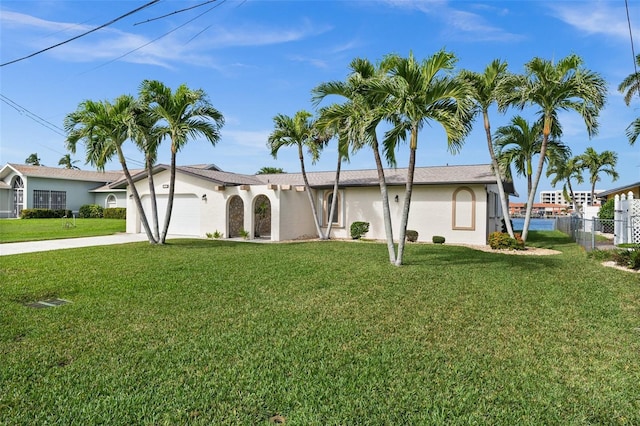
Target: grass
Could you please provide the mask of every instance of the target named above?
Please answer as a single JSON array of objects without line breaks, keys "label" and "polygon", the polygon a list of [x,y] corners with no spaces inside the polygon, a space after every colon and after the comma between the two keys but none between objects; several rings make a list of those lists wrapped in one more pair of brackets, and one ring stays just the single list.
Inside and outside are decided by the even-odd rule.
[{"label": "grass", "polygon": [[[285,417],[287,425],[388,424],[629,424],[640,424],[640,276],[603,267],[558,232],[531,233],[531,244],[563,251],[556,256],[510,256],[445,245],[411,244],[406,248],[407,265],[400,268],[387,265],[385,245],[367,242],[317,242],[282,244],[235,243],[218,240],[173,240],[164,248],[139,243],[2,257],[0,280],[0,424],[268,424],[273,415]],[[72,300],[72,304],[46,309],[27,308],[23,303],[50,297]]]},{"label": "grass", "polygon": [[0,221],[0,243],[57,239],[109,235],[121,232],[125,232],[126,224],[126,220],[115,219],[19,219],[4,219]]}]

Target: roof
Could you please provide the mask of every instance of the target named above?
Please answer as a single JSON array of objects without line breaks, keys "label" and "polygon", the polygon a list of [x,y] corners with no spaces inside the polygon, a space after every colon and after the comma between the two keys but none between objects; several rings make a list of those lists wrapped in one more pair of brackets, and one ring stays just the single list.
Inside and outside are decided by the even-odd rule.
[{"label": "roof", "polygon": [[7,163],[0,171],[0,179],[2,179],[12,172],[15,172],[23,176],[30,177],[36,177],[50,179],[57,179],[109,183],[119,180],[123,172],[103,172],[82,170],[50,167],[19,164]]},{"label": "roof", "polygon": [[640,188],[640,182],[636,182],[631,184],[619,187],[609,190],[604,191],[597,193],[597,198],[604,198],[610,195],[614,195],[623,192],[637,188]]},{"label": "roof", "polygon": [[[413,181],[415,185],[466,184],[496,184],[496,179],[490,164],[481,165],[461,165],[421,167],[416,167]],[[374,186],[378,185],[378,178],[377,169],[367,169],[365,170],[343,170],[340,175],[339,186],[343,187]],[[273,174],[255,175],[264,183],[303,185],[302,173],[285,173],[283,174]],[[314,172],[306,173],[311,187],[321,188],[333,186],[335,179],[335,171],[328,172]],[[407,168],[396,168],[394,169],[385,169],[385,178],[388,185],[406,185]],[[513,193],[514,189],[512,182],[507,182],[505,191]]]},{"label": "roof", "polygon": [[[415,168],[414,185],[467,184],[496,184],[496,179],[489,164],[471,165],[421,167]],[[217,170],[208,170],[191,166],[177,167],[177,171],[186,174],[199,177],[219,185],[233,186],[242,185],[264,185],[269,183],[283,185],[304,185],[302,173],[288,173],[249,175],[239,174]],[[377,169],[369,169],[365,170],[341,170],[339,187],[357,187],[378,186],[378,180]],[[328,188],[334,186],[335,176],[335,171],[323,171],[321,172],[308,172],[307,176],[310,186],[316,188]],[[407,168],[397,168],[395,169],[385,169],[385,177],[388,185],[405,185]],[[110,185],[111,188],[123,188],[128,185],[124,179]],[[509,194],[516,194],[512,182],[505,182],[505,189]],[[154,168],[154,174],[162,170],[169,170],[169,165],[159,165]],[[146,172],[142,172],[133,177],[134,181],[146,178]]]}]

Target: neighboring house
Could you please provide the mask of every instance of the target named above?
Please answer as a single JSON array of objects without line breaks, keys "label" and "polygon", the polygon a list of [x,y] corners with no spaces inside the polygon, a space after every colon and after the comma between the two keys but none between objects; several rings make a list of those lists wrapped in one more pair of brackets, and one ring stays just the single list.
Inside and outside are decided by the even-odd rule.
[{"label": "neighboring house", "polygon": [[[301,174],[293,173],[258,175],[246,175],[224,172],[217,168],[189,167],[177,167],[175,196],[169,233],[204,237],[207,233],[222,232],[225,238],[234,238],[246,231],[250,238],[266,238],[277,241],[311,238],[317,237],[313,218]],[[433,235],[445,236],[447,242],[478,244],[486,244],[488,234],[502,229],[502,216],[496,181],[489,165],[416,167],[408,229],[419,231],[419,241],[430,241]],[[350,239],[350,225],[355,221],[370,222],[370,229],[364,238],[385,240],[381,199],[376,170],[358,170],[341,172],[335,216],[328,218],[328,212],[333,193],[334,172],[312,172],[307,174],[323,228],[327,227],[329,220],[333,221],[331,238]],[[404,199],[406,169],[387,169],[386,173],[394,235],[397,239]],[[158,201],[159,221],[162,226],[166,209],[170,176],[170,166],[158,165],[153,170],[156,196]],[[143,233],[139,215],[125,180],[111,184],[110,189],[127,190],[127,233]],[[133,176],[146,213],[150,212],[150,198],[146,171]],[[506,190],[512,195],[516,195],[511,182],[505,182]]]},{"label": "neighboring house", "polygon": [[640,199],[640,182],[636,182],[631,184],[623,186],[618,187],[610,190],[603,191],[597,194],[597,197],[601,200],[602,204],[610,199],[614,199],[616,195],[623,195],[628,196],[629,192],[633,193],[634,199]]},{"label": "neighboring house", "polygon": [[116,189],[108,187],[110,183],[120,180],[123,176],[123,172],[101,172],[8,163],[0,169],[0,218],[18,218],[23,209],[39,208],[71,210],[76,213],[83,204],[96,204],[106,207],[126,207],[126,191],[122,189]]}]

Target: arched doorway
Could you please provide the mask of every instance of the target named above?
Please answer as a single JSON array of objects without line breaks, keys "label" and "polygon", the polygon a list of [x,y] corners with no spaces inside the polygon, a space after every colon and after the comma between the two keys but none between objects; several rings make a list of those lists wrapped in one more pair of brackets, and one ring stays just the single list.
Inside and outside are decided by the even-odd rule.
[{"label": "arched doorway", "polygon": [[241,236],[241,230],[244,230],[244,202],[240,196],[235,195],[230,198],[228,205],[228,234],[229,238],[235,238]]},{"label": "arched doorway", "polygon": [[270,238],[271,234],[271,207],[269,198],[265,195],[260,194],[254,200],[254,236],[257,238]]},{"label": "arched doorway", "polygon": [[13,217],[19,218],[24,207],[24,185],[23,181],[21,177],[17,176],[14,181],[12,186],[13,192]]}]

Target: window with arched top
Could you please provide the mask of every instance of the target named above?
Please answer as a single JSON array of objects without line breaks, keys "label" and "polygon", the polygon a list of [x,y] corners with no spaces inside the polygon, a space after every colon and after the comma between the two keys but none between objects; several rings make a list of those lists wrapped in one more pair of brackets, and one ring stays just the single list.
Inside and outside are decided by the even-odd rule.
[{"label": "window with arched top", "polygon": [[107,197],[106,202],[106,208],[116,208],[117,206],[117,199],[115,195],[113,194],[111,194]]},{"label": "window with arched top", "polygon": [[457,230],[475,230],[476,204],[475,194],[471,188],[467,187],[459,187],[454,192],[452,198],[452,229]]}]

